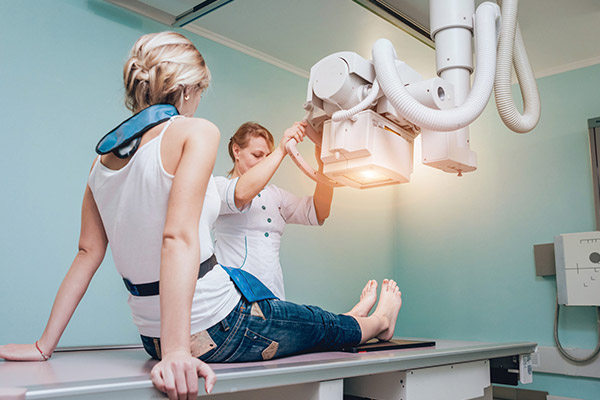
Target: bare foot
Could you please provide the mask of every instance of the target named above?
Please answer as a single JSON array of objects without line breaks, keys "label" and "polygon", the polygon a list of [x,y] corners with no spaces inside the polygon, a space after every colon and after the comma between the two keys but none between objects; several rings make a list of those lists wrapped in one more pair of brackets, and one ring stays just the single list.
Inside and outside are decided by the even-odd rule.
[{"label": "bare foot", "polygon": [[380,317],[384,324],[384,328],[377,336],[377,338],[383,341],[388,341],[393,338],[397,318],[402,302],[401,293],[395,281],[384,279],[382,285],[379,302],[373,315]]},{"label": "bare foot", "polygon": [[369,280],[366,284],[362,291],[359,302],[354,306],[352,310],[345,314],[355,317],[367,317],[369,313],[374,305],[377,299],[377,281],[373,280]]}]

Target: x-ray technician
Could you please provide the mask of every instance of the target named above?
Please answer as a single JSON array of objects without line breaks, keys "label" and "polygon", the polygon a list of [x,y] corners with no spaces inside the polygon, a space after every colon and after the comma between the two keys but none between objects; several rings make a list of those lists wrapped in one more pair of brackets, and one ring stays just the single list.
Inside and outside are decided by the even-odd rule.
[{"label": "x-ray technician", "polygon": [[[222,177],[214,177],[221,196],[221,211],[216,223],[215,236],[215,253],[218,259],[223,265],[242,268],[256,276],[280,299],[285,299],[283,274],[280,262],[280,243],[286,224],[321,225],[329,215],[333,194],[333,187],[317,183],[313,196],[299,197],[272,184],[267,185],[287,154],[285,146],[288,141],[293,139],[299,142],[304,138],[306,126],[305,122],[296,122],[285,131],[279,145],[275,148],[273,135],[262,125],[252,122],[246,122],[240,126],[229,142],[229,153],[234,165],[229,174],[230,178]],[[320,148],[316,146],[316,159],[321,170]]]}]

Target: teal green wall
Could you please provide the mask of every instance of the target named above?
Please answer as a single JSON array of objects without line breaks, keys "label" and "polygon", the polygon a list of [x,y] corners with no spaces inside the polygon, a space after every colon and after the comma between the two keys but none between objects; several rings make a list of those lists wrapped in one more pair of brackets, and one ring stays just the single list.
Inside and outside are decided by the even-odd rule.
[{"label": "teal green wall", "polygon": [[[552,242],[556,234],[595,230],[595,222],[588,138],[587,119],[600,115],[598,92],[600,85],[600,65],[538,79],[542,105],[541,121],[533,132],[523,136],[513,133],[503,126],[492,100],[482,117],[471,126],[471,149],[478,153],[478,171],[461,177],[446,174],[417,164],[410,184],[400,187],[397,204],[397,232],[395,274],[402,286],[404,303],[398,328],[401,335],[422,337],[487,341],[530,341],[553,347],[553,318],[556,289],[555,279],[535,277],[533,245]],[[560,336],[564,346],[594,349],[597,339],[594,307],[576,307],[561,311]],[[591,399],[600,397],[600,381],[536,375],[544,384],[539,387],[557,395]],[[564,381],[571,383],[565,391]]]},{"label": "teal green wall", "polygon": [[[555,234],[595,229],[586,120],[600,115],[596,92],[600,82],[600,65],[539,80],[543,106],[542,120],[534,132],[520,137],[504,128],[492,105],[471,128],[472,149],[479,153],[479,171],[460,178],[421,166],[417,158],[411,184],[361,191],[346,188],[336,189],[331,216],[323,228],[288,226],[281,251],[288,299],[299,302],[317,304],[342,313],[355,302],[366,279],[396,278],[403,292],[404,304],[397,326],[398,335],[488,341],[534,341],[551,347],[555,279],[535,277],[532,244],[551,242]],[[57,289],[77,250],[80,204],[97,139],[129,114],[122,104],[121,69],[131,45],[142,34],[165,30],[164,26],[101,1],[62,0],[54,2],[0,2],[0,106],[6,111],[0,129],[2,141],[0,215],[0,276],[0,342],[32,342],[41,334]],[[214,121],[223,133],[215,174],[222,175],[231,167],[226,149],[227,139],[242,122],[253,119],[269,127],[278,139],[287,125],[301,117],[307,80],[182,30],[199,47],[212,71],[213,81],[196,114]],[[126,304],[126,293],[108,255],[61,341],[61,345],[133,343],[139,341]],[[581,308],[562,313],[561,336],[566,346],[593,348],[595,339],[593,310]],[[600,391],[598,380],[536,374],[534,384],[528,386],[558,395],[591,399]],[[274,179],[277,184],[298,194],[310,194],[314,187],[287,159]],[[301,150],[309,158],[313,147],[303,143]]]},{"label": "teal green wall", "polygon": [[[133,43],[142,34],[165,30],[165,26],[101,1],[62,0],[55,2],[0,2],[0,106],[6,113],[0,128],[4,151],[0,160],[1,179],[4,196],[0,196],[0,241],[2,260],[0,264],[0,343],[35,341],[42,332],[58,287],[77,250],[81,201],[89,169],[95,156],[94,146],[102,135],[129,115],[123,104],[122,66]],[[393,221],[388,217],[392,207],[388,189],[357,194],[348,189],[337,192],[331,222],[326,229],[289,226],[282,252],[289,298],[299,302],[318,304],[339,312],[346,311],[356,301],[366,279],[391,276],[393,265]],[[294,120],[302,118],[307,83],[305,79],[188,32],[181,31],[198,46],[211,70],[213,79],[196,115],[208,118],[221,129],[222,139],[214,175],[223,175],[231,168],[226,142],[239,125],[248,120],[256,120],[271,129],[277,139]],[[126,292],[108,254],[60,342],[61,346],[96,344],[135,343],[139,340],[126,303]],[[281,186],[298,194],[310,194],[315,187],[286,159],[275,181]],[[356,243],[365,243],[380,250],[377,254],[356,251]],[[300,148],[310,157],[313,148],[307,144]]]}]

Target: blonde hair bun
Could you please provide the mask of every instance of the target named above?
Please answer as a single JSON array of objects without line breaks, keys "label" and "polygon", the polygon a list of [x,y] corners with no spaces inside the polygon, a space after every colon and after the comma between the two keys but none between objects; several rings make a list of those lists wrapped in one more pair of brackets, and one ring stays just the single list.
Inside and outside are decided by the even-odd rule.
[{"label": "blonde hair bun", "polygon": [[201,54],[189,39],[176,32],[167,31],[143,35],[137,40],[130,52],[130,56],[124,66],[123,74],[125,89],[125,105],[133,112],[137,112],[151,105],[158,104],[171,104],[178,108],[182,100],[184,91],[206,90],[210,81],[210,72]]}]

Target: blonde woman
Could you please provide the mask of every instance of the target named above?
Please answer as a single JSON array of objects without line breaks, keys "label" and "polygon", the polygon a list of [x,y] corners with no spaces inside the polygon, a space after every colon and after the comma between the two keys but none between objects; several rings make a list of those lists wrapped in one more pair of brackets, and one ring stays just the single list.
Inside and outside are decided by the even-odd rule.
[{"label": "blonde woman", "polygon": [[[214,261],[210,228],[219,213],[220,199],[211,174],[218,148],[219,132],[215,125],[205,119],[193,118],[202,92],[208,86],[210,74],[200,53],[187,38],[173,31],[143,35],[134,45],[124,69],[126,104],[135,114],[112,132],[126,131],[141,120],[140,130],[123,142],[108,134],[98,145],[100,156],[93,163],[84,195],[79,250],[58,292],[47,325],[40,339],[33,344],[0,346],[0,357],[7,360],[48,361],[110,244],[116,267],[131,294],[128,301],[146,351],[154,358],[161,360],[151,370],[153,384],[171,399],[197,398],[199,376],[205,377],[205,391],[210,392],[216,380],[214,372],[202,361],[217,362],[252,361],[309,351],[334,349],[363,342],[373,337],[391,338],[402,299],[394,281],[384,281],[378,306],[371,317],[365,318],[331,314],[318,308],[301,306],[281,301],[263,300],[250,304],[238,291],[223,268]],[[146,117],[165,108],[179,112],[170,118]],[[254,336],[243,335],[248,329],[257,332]],[[315,323],[315,315],[325,322]],[[260,317],[253,316],[261,309]]]}]

